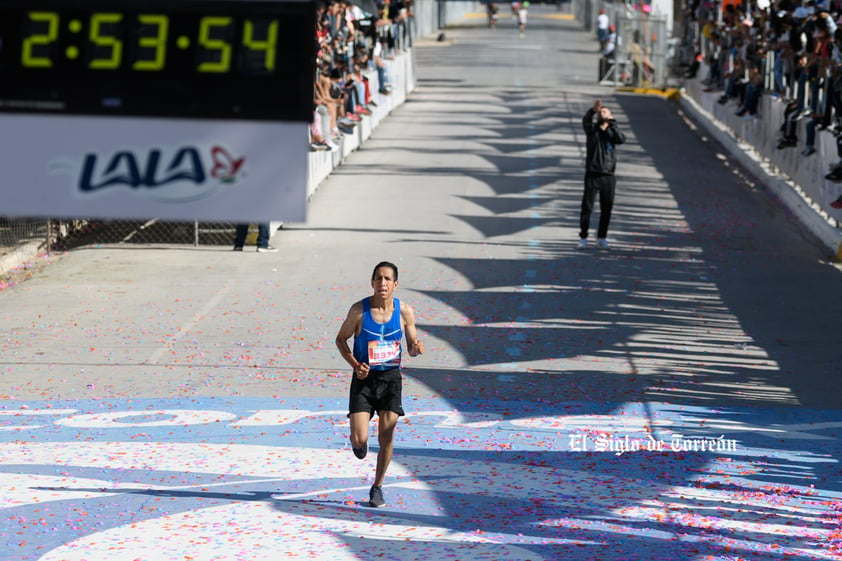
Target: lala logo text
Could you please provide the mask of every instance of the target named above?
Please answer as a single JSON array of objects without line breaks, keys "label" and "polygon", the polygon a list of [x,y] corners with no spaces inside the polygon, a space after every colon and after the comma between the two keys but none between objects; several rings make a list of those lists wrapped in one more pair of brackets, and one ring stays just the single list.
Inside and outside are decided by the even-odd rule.
[{"label": "lala logo text", "polygon": [[145,157],[129,150],[117,151],[101,164],[98,154],[90,153],[85,156],[79,180],[79,189],[83,192],[92,192],[116,186],[127,186],[134,189],[142,188],[155,189],[171,184],[185,182],[200,186],[206,183],[209,176],[223,183],[231,183],[235,182],[245,163],[245,158],[234,158],[224,147],[214,146],[210,149],[210,163],[203,161],[199,149],[193,146],[187,146],[176,149],[170,155],[158,148],[149,150]]}]

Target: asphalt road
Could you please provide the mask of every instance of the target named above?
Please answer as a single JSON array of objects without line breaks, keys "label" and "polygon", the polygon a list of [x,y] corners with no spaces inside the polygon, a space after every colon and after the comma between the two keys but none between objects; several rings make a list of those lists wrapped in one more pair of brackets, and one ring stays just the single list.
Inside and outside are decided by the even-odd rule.
[{"label": "asphalt road", "polygon": [[[296,554],[321,559],[600,559],[839,559],[842,534],[839,430],[842,359],[840,275],[821,247],[763,188],[764,179],[746,174],[671,103],[659,97],[622,94],[595,85],[597,60],[595,40],[551,8],[535,6],[523,39],[505,17],[496,31],[468,25],[448,32],[446,42],[421,41],[416,49],[419,83],[415,93],[316,190],[306,223],[285,225],[272,239],[277,255],[213,247],[94,245],[71,250],[26,281],[0,292],[0,391],[6,409],[0,449],[1,533],[7,544],[0,560],[245,559],[277,559]],[[373,471],[372,457],[358,463],[349,452],[343,414],[349,374],[333,339],[351,303],[369,294],[371,268],[382,259],[399,264],[399,297],[415,307],[426,354],[405,361],[406,420],[402,422],[384,510],[362,505]],[[584,153],[581,117],[597,97],[612,109],[629,141],[619,149],[618,192],[611,232],[612,251],[576,251]]]}]

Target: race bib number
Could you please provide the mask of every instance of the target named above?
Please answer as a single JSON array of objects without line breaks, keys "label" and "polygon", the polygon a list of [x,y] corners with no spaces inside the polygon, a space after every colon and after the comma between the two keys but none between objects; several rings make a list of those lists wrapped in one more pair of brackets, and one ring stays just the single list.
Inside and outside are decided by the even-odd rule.
[{"label": "race bib number", "polygon": [[370,341],[368,344],[369,365],[380,365],[399,362],[400,353],[400,341]]}]

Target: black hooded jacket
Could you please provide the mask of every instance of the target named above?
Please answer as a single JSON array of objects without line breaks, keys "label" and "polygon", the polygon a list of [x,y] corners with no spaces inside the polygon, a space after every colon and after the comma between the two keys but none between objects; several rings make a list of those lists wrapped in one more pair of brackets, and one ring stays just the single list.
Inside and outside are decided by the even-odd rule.
[{"label": "black hooded jacket", "polygon": [[603,131],[594,120],[595,111],[591,107],[586,113],[583,119],[583,126],[587,139],[586,174],[593,175],[613,175],[616,167],[616,155],[615,146],[622,144],[626,141],[624,134],[617,129],[615,120],[610,120],[607,128]]}]

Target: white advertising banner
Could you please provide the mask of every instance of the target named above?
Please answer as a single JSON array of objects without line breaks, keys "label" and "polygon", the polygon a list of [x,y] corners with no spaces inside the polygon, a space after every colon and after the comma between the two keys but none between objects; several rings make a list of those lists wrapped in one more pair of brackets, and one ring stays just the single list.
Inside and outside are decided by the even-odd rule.
[{"label": "white advertising banner", "polygon": [[1,214],[10,216],[117,219],[152,219],[236,222],[304,221],[307,203],[307,122],[275,121],[193,120],[124,117],[68,116],[0,113],[0,163],[3,173]]}]

